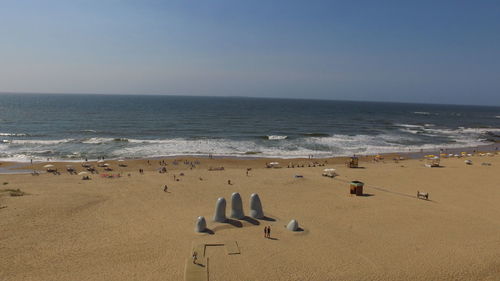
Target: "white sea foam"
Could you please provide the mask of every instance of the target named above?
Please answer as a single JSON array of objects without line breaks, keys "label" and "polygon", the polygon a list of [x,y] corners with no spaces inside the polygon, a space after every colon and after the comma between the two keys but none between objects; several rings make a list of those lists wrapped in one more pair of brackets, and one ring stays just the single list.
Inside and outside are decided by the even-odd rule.
[{"label": "white sea foam", "polygon": [[407,128],[421,128],[424,126],[420,125],[406,124],[401,124],[397,123],[393,125],[395,125],[395,126]]},{"label": "white sea foam", "polygon": [[75,140],[73,139],[61,139],[57,140],[10,140],[10,143],[13,144],[30,144],[49,145],[58,144],[71,142]]},{"label": "white sea foam", "polygon": [[27,134],[21,133],[0,133],[0,136],[27,136]]},{"label": "white sea foam", "polygon": [[429,115],[432,113],[428,112],[423,112],[417,111],[412,113],[415,113],[413,114],[422,115]]},{"label": "white sea foam", "polygon": [[[254,139],[243,140],[225,139],[190,139],[184,138],[162,139],[142,139],[90,138],[76,141],[72,139],[52,140],[14,140],[10,143],[0,143],[0,158],[21,161],[20,159],[44,159],[58,155],[63,158],[76,160],[84,155],[106,155],[110,158],[141,158],[163,156],[186,155],[205,155],[209,154],[218,155],[244,157],[279,157],[283,158],[304,157],[311,155],[318,157],[343,156],[355,154],[371,154],[393,152],[415,151],[420,149],[429,150],[443,148],[452,148],[474,146],[485,144],[480,138],[486,138],[485,133],[490,132],[499,133],[500,128],[472,128],[440,129],[431,126],[407,124],[399,124],[399,129],[409,133],[399,133],[395,131],[377,135],[358,135],[336,134],[329,136],[283,139],[278,142],[264,142]],[[440,143],[430,144],[421,139],[420,134],[439,136]],[[57,145],[63,143],[69,143],[66,145]],[[98,146],[103,143],[107,146]]]},{"label": "white sea foam", "polygon": [[267,140],[283,140],[288,138],[288,136],[276,135],[270,135],[266,137],[269,139]]},{"label": "white sea foam", "polygon": [[124,138],[111,138],[97,137],[93,137],[91,138],[85,139],[81,141],[81,143],[88,144],[99,144],[108,143],[116,141],[128,141],[128,139]]}]

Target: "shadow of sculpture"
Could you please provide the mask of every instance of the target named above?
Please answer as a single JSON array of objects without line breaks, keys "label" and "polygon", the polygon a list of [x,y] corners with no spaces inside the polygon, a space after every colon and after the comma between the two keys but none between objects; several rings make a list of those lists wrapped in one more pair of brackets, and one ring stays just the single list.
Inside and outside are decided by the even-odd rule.
[{"label": "shadow of sculpture", "polygon": [[276,219],[266,216],[262,216],[264,217],[260,218],[260,220],[269,221],[274,221],[272,222],[276,221]]},{"label": "shadow of sculpture", "polygon": [[260,225],[260,222],[257,220],[253,218],[246,216],[243,218],[242,219],[242,220],[247,222],[253,225]]},{"label": "shadow of sculpture", "polygon": [[227,220],[223,223],[226,223],[232,225],[232,226],[240,228],[244,226],[243,225],[240,221],[232,219],[225,219]]}]

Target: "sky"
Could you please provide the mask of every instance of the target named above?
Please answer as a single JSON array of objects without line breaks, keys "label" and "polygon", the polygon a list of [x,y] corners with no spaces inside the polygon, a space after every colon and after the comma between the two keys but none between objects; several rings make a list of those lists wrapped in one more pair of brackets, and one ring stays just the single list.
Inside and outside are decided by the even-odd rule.
[{"label": "sky", "polygon": [[194,1],[114,0],[14,1],[0,0],[0,92],[147,94],[272,97],[494,105],[500,105],[500,1],[444,1],[382,1],[358,1],[230,0]]}]

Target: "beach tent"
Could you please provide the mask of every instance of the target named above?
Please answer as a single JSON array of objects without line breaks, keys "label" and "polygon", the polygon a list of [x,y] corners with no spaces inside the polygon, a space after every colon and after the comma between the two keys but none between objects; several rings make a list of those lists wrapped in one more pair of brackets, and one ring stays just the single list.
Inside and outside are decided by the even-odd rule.
[{"label": "beach tent", "polygon": [[326,169],[324,169],[322,175],[325,176],[333,178],[334,177],[337,175],[335,171],[336,171],[336,169],[328,168]]},{"label": "beach tent", "polygon": [[270,167],[275,168],[279,166],[279,162],[270,162],[269,165]]},{"label": "beach tent", "polygon": [[432,157],[427,157],[425,166],[428,167],[439,167],[440,165],[440,158],[436,156]]}]

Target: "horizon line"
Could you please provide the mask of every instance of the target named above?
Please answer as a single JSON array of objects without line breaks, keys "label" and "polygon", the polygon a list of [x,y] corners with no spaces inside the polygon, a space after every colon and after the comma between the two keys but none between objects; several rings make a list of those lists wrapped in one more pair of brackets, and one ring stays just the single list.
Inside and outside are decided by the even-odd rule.
[{"label": "horizon line", "polygon": [[500,105],[471,104],[442,103],[422,102],[418,102],[388,101],[362,100],[337,99],[319,98],[310,97],[312,98],[288,97],[277,97],[269,96],[271,97],[235,95],[207,95],[185,94],[150,93],[90,93],[68,92],[24,92],[4,91],[0,91],[0,95],[10,94],[13,95],[19,94],[24,95],[73,95],[119,96],[160,96],[183,97],[196,97],[219,98],[242,98],[265,99],[299,100],[324,101],[358,102],[377,103],[411,104],[420,105],[440,105],[463,106],[495,107],[500,107]]}]

